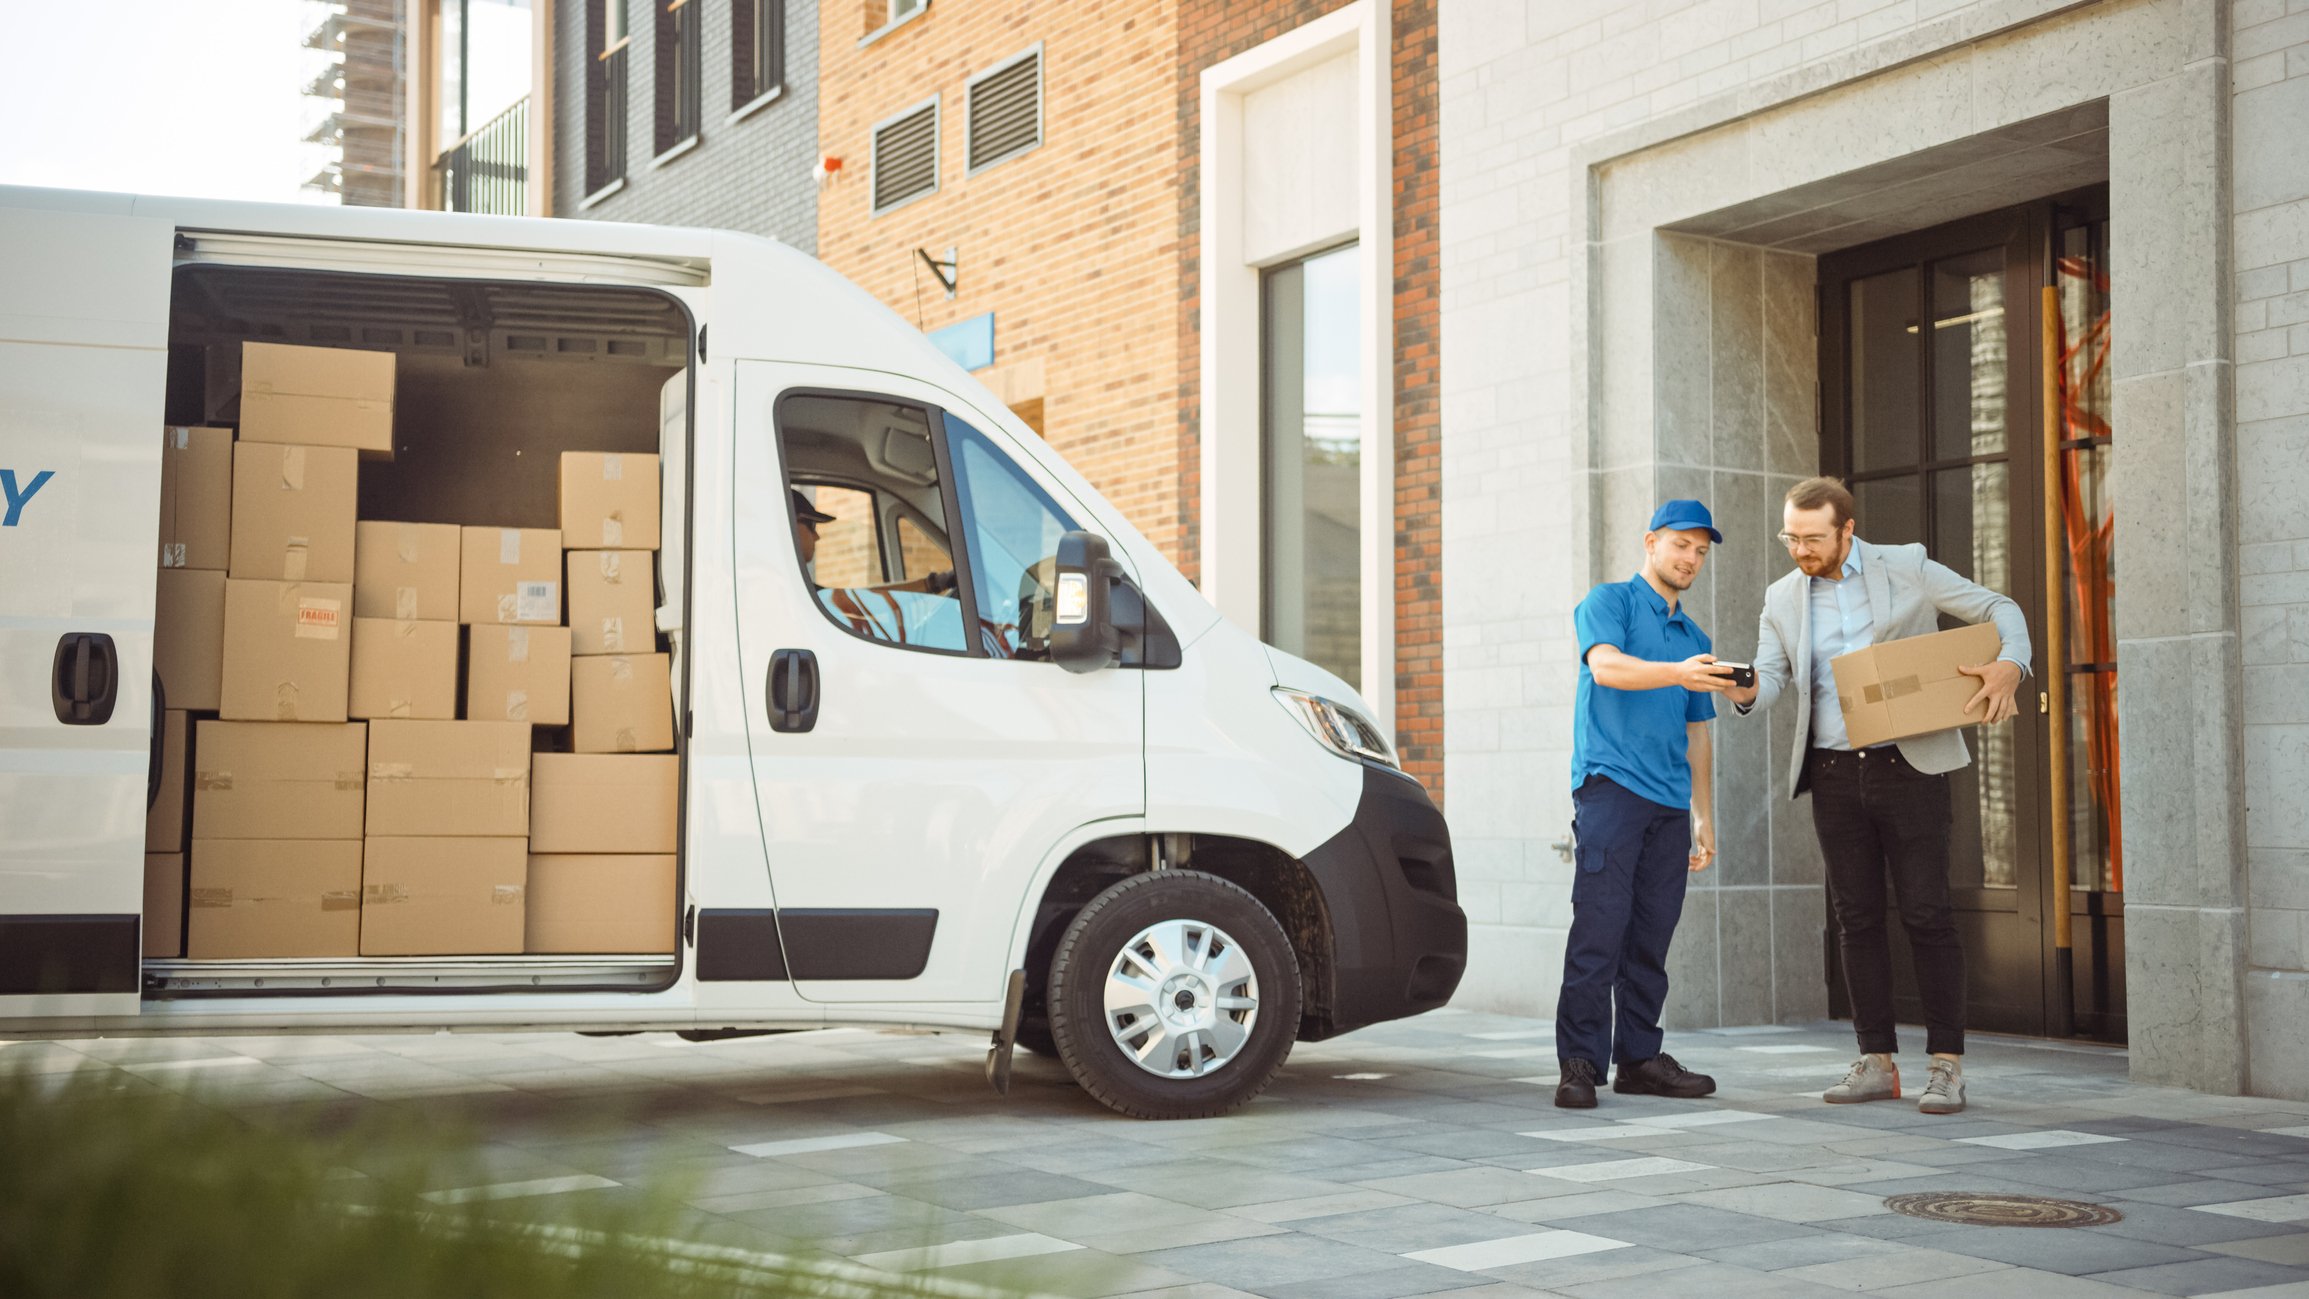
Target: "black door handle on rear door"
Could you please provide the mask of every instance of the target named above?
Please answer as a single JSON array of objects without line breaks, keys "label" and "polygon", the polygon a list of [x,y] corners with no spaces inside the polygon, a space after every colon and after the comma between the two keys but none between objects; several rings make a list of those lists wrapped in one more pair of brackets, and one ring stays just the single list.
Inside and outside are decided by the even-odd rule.
[{"label": "black door handle on rear door", "polygon": [[781,649],[773,652],[768,675],[768,710],[772,729],[781,732],[807,732],[814,728],[819,706],[818,665],[813,651],[805,649]]},{"label": "black door handle on rear door", "polygon": [[101,633],[67,633],[60,639],[54,659],[52,693],[57,719],[67,725],[102,725],[110,721],[118,695],[118,651],[111,636]]}]

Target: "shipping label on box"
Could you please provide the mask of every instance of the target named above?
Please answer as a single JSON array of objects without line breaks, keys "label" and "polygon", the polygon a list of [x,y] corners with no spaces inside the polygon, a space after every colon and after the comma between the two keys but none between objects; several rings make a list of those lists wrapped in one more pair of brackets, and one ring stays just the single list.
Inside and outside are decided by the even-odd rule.
[{"label": "shipping label on box", "polygon": [[145,847],[147,854],[183,852],[189,811],[190,769],[188,760],[191,725],[187,712],[170,708],[164,715],[162,730],[162,756],[158,794],[148,808]]},{"label": "shipping label on box", "polygon": [[567,627],[476,625],[469,628],[465,714],[468,719],[518,722],[558,726],[570,723],[572,638]]},{"label": "shipping label on box", "polygon": [[462,529],[454,524],[423,524],[358,520],[355,531],[354,612],[356,617],[448,622],[461,621],[459,594]]},{"label": "shipping label on box", "polygon": [[569,622],[574,654],[581,656],[623,653],[647,653],[655,650],[655,555],[652,551],[568,551],[566,568]]},{"label": "shipping label on box", "polygon": [[518,954],[524,950],[527,866],[526,840],[519,838],[421,838],[378,836],[367,839],[363,865],[360,951],[364,956]]},{"label": "shipping label on box", "polygon": [[368,763],[367,833],[372,836],[526,836],[529,824],[530,730],[527,724],[493,721],[380,721],[371,724]]},{"label": "shipping label on box", "polygon": [[526,950],[533,954],[662,954],[674,951],[677,908],[675,858],[671,855],[582,854],[578,855],[532,855],[529,860]]},{"label": "shipping label on box", "polygon": [[219,712],[227,720],[341,722],[347,720],[351,641],[350,584],[230,580],[226,583],[224,663]]},{"label": "shipping label on box", "polygon": [[1979,666],[1999,657],[2002,639],[1993,624],[1981,624],[1881,643],[1831,659],[1839,704],[1852,747],[1859,748],[1982,722],[1982,711],[1965,712],[1965,706],[1981,687],[1981,679],[1960,673],[1959,666]]},{"label": "shipping label on box", "polygon": [[184,948],[184,909],[187,861],[186,854],[180,852],[148,853],[145,857],[142,921],[142,956],[149,958],[170,958],[182,956]]},{"label": "shipping label on box", "polygon": [[675,755],[539,753],[532,757],[530,834],[533,853],[672,853],[676,848],[679,760]]},{"label": "shipping label on box", "polygon": [[224,570],[230,567],[233,433],[225,428],[170,426],[163,433],[159,567]]},{"label": "shipping label on box", "polygon": [[240,417],[242,441],[347,448],[379,458],[391,458],[396,364],[394,353],[249,342],[242,349]]},{"label": "shipping label on box", "polygon": [[453,720],[457,715],[457,666],[460,628],[456,622],[423,622],[357,617],[351,619],[352,635],[348,714],[355,719],[383,718]]},{"label": "shipping label on box", "polygon": [[551,530],[466,526],[462,531],[460,587],[460,621],[472,625],[506,624],[553,625],[561,624],[561,565],[558,535]]},{"label": "shipping label on box", "polygon": [[243,442],[234,444],[230,574],[233,578],[351,583],[355,575],[354,545],[357,504],[357,460],[354,452],[341,448]]},{"label": "shipping label on box", "polygon": [[154,658],[168,708],[200,711],[220,706],[227,575],[220,570],[162,569],[157,573]]},{"label": "shipping label on box", "polygon": [[362,841],[196,839],[191,850],[186,954],[193,959],[245,959],[301,957],[353,957],[360,953]]},{"label": "shipping label on box", "polygon": [[202,719],[196,725],[193,750],[193,839],[360,839],[365,821],[367,725],[359,722],[336,725],[235,722]]},{"label": "shipping label on box", "polygon": [[660,463],[656,454],[580,452],[562,452],[560,464],[560,545],[567,549],[622,549],[655,550],[660,549]]},{"label": "shipping label on box", "polygon": [[670,657],[664,653],[576,658],[572,664],[572,747],[578,753],[642,753],[671,751],[673,745]]}]

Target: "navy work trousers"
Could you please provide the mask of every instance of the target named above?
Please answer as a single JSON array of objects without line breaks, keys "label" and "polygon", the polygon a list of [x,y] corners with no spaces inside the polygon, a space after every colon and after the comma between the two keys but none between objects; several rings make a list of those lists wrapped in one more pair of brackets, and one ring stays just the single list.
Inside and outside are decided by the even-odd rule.
[{"label": "navy work trousers", "polygon": [[1660,1017],[1668,987],[1666,958],[1684,901],[1689,871],[1690,811],[1653,802],[1600,775],[1590,775],[1574,793],[1577,868],[1573,891],[1574,910],[1556,1016],[1558,1058],[1588,1060],[1602,1076],[1608,1064],[1635,1064],[1659,1054],[1662,1041]]}]

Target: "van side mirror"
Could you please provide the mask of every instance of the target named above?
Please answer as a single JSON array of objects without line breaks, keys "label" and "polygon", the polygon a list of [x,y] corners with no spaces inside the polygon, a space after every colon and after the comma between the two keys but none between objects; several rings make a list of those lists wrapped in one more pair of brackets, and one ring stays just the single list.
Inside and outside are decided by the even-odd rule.
[{"label": "van side mirror", "polygon": [[1123,570],[1111,557],[1107,539],[1087,531],[1072,531],[1061,536],[1056,553],[1056,585],[1053,615],[1048,642],[1050,658],[1072,673],[1087,673],[1114,665],[1120,656],[1121,636],[1112,616],[1112,592]]}]

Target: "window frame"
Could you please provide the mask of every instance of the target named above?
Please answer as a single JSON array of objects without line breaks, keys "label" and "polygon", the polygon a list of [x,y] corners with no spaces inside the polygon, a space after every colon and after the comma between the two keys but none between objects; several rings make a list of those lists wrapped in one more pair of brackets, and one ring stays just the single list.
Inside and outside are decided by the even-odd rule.
[{"label": "window frame", "polygon": [[[1275,644],[1277,566],[1274,535],[1278,520],[1274,498],[1278,435],[1271,406],[1277,357],[1273,303],[1276,276],[1287,271],[1303,272],[1313,261],[1356,250],[1363,240],[1350,236],[1258,267],[1257,304],[1258,340],[1258,590],[1258,634],[1265,643]],[[1357,411],[1357,558],[1374,543],[1360,489],[1373,454],[1369,411]],[[1374,668],[1370,629],[1361,613],[1369,595],[1359,561],[1357,575],[1357,674],[1339,674],[1352,685],[1369,677]],[[1311,652],[1302,626],[1300,646],[1285,651],[1323,667]],[[1306,320],[1300,318],[1302,366]],[[1392,672],[1392,646],[1385,649],[1387,670]],[[1290,576],[1302,582],[1306,575],[1303,570]],[[1306,414],[1303,390],[1299,413]],[[1304,511],[1297,523],[1304,530]],[[1364,301],[1358,284],[1358,304]],[[1392,554],[1392,537],[1386,543]]]},{"label": "window frame", "polygon": [[[955,595],[959,601],[964,644],[960,649],[891,641],[868,636],[843,622],[816,595],[810,574],[796,550],[797,569],[810,603],[827,622],[852,639],[891,650],[963,658],[989,658],[978,631],[978,605],[967,540],[962,536],[960,499],[945,432],[945,408],[931,403],[868,390],[798,387],[782,391],[772,404],[772,435],[776,440],[781,487],[786,507],[782,512],[789,530],[799,525],[792,504],[792,493],[808,480],[797,478],[785,455],[786,408],[791,401],[813,399],[855,401],[905,408],[924,414],[937,470],[940,503],[949,521],[946,531],[948,557],[954,562]],[[876,487],[828,478],[825,483],[868,491],[878,498],[883,493]]]},{"label": "window frame", "polygon": [[[1037,42],[985,68],[965,80],[965,115],[963,147],[966,179],[1042,148],[1047,138],[1047,65],[1044,56],[1045,42]],[[973,125],[975,118],[975,92],[979,86],[1029,58],[1035,59],[1035,134],[1032,142],[976,164],[970,161]]]},{"label": "window frame", "polygon": [[[587,210],[624,188],[630,169],[631,76],[629,66],[631,42],[627,8],[629,0],[588,0],[584,10],[590,58],[586,60],[584,129],[585,149],[583,180],[586,192],[579,202],[579,210]],[[609,112],[613,96],[620,107],[616,115]]]},{"label": "window frame", "polygon": [[[695,0],[653,0],[653,167],[661,166],[695,147],[702,137],[703,102],[702,87],[702,5]],[[670,76],[672,92],[666,90]]]},{"label": "window frame", "polygon": [[[732,52],[732,101],[728,121],[736,122],[783,95],[787,84],[788,38],[786,0],[731,0]],[[774,76],[764,81],[765,65],[774,70]],[[749,38],[742,42],[737,39],[741,30]]]},{"label": "window frame", "polygon": [[[942,92],[935,92],[879,120],[870,127],[869,166],[867,193],[870,217],[880,217],[942,192],[942,170],[940,155],[943,121]],[[927,187],[885,206],[875,205],[876,184],[881,164],[881,137],[885,129],[920,113],[925,107],[931,111],[931,184]]]}]

